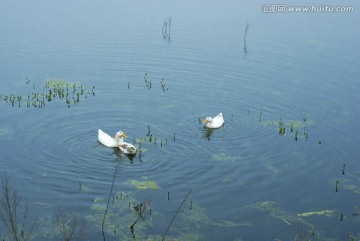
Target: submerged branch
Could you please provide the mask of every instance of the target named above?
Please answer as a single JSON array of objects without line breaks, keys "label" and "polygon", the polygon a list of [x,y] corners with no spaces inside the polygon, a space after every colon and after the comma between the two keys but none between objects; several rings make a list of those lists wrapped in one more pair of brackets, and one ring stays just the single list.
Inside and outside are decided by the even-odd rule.
[{"label": "submerged branch", "polygon": [[11,234],[14,241],[25,241],[30,240],[31,235],[33,231],[37,218],[31,224],[27,231],[25,226],[26,226],[28,214],[28,204],[26,204],[23,217],[20,224],[18,218],[18,209],[20,201],[20,198],[15,188],[13,191],[9,185],[9,177],[6,176],[1,178],[2,186],[2,191],[0,199],[0,220],[3,224],[9,230],[9,234]]},{"label": "submerged branch", "polygon": [[246,19],[246,24],[244,38],[244,52],[245,56],[247,53],[247,49],[246,38],[248,31],[248,30],[250,26],[250,25],[247,21]]},{"label": "submerged branch", "polygon": [[102,224],[101,228],[102,226],[102,232],[104,241],[106,240],[105,235],[104,228],[105,220],[107,213],[111,197],[113,189],[116,176],[116,175],[118,168],[118,164],[115,168],[114,174],[113,176],[111,188],[109,194],[107,203],[103,218]]},{"label": "submerged branch", "polygon": [[163,236],[162,241],[164,241],[166,235],[170,227],[174,220],[181,208],[184,203],[190,194],[191,193],[191,189],[190,191],[188,191],[187,195],[186,195],[181,203],[178,208],[169,224]]}]

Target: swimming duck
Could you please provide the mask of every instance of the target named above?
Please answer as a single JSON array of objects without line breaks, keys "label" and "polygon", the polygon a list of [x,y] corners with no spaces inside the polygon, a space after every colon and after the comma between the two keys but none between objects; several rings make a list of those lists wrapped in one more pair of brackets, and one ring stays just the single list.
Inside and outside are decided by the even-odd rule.
[{"label": "swimming duck", "polygon": [[127,136],[126,134],[122,132],[118,141],[118,146],[121,151],[126,154],[136,154],[136,147],[132,144],[124,141],[123,138],[127,138]]},{"label": "swimming duck", "polygon": [[211,129],[216,128],[220,128],[222,125],[223,127],[224,121],[222,113],[219,113],[218,115],[212,118],[213,117],[206,117],[203,122],[205,125],[206,123],[206,127]]},{"label": "swimming duck", "polygon": [[100,143],[108,147],[117,147],[123,152],[126,154],[134,154],[136,153],[136,149],[134,145],[130,143],[124,142],[123,138],[127,138],[127,136],[124,132],[120,131],[117,132],[114,137],[112,137],[100,129],[98,129],[98,139]]},{"label": "swimming duck", "polygon": [[98,129],[98,141],[102,144],[108,147],[118,147],[119,143],[118,145],[119,140],[124,133],[122,131],[118,131],[115,135],[116,136],[112,137],[106,133],[104,132],[100,129]]}]

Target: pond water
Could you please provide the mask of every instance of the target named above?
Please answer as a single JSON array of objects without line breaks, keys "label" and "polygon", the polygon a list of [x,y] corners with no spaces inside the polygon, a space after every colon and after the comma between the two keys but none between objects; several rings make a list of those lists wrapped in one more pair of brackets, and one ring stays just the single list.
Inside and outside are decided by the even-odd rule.
[{"label": "pond water", "polygon": [[[10,183],[22,198],[18,209],[29,203],[29,221],[37,219],[33,232],[33,240],[58,240],[61,236],[61,229],[56,217],[63,217],[63,227],[68,228],[75,217],[79,220],[76,231],[84,227],[80,240],[133,240],[133,235],[139,240],[161,240],[169,224],[166,240],[302,240],[308,237],[318,240],[348,240],[352,236],[359,240],[359,214],[360,180],[359,121],[360,117],[359,76],[359,3],[355,1],[346,2],[347,6],[353,6],[355,11],[346,13],[269,13],[264,10],[265,2],[215,1],[139,1],[34,1],[2,1],[0,12],[0,68],[1,88],[0,117],[1,177],[10,176]],[[104,147],[96,140],[99,128],[112,135],[122,129],[139,149],[135,156],[126,156],[117,149]],[[201,121],[207,116],[214,116],[223,112],[226,125],[211,132],[205,129]],[[11,240],[1,222],[1,237]],[[101,228],[108,199],[109,203],[103,233]],[[336,2],[327,1],[319,5],[337,6]],[[140,219],[135,207],[143,207]],[[62,97],[56,91],[64,91]]]}]

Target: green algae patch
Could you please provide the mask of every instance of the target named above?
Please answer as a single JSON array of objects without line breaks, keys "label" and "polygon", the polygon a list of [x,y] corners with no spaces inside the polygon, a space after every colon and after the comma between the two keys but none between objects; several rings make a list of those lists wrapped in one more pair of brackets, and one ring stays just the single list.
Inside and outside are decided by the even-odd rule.
[{"label": "green algae patch", "polygon": [[314,215],[318,215],[331,217],[333,215],[334,211],[335,210],[323,210],[321,211],[305,212],[306,213],[297,214],[297,216],[306,217],[312,216]]},{"label": "green algae patch", "polygon": [[76,86],[76,83],[69,82],[68,80],[56,79],[47,79],[46,81],[45,79],[45,84],[47,88],[59,87],[72,86],[70,87]]},{"label": "green algae patch", "polygon": [[239,156],[234,156],[228,155],[224,153],[220,153],[218,154],[214,154],[211,156],[213,160],[220,161],[232,161],[241,160],[241,157]]},{"label": "green algae patch", "polygon": [[136,189],[141,190],[156,190],[161,188],[153,181],[149,181],[145,180],[141,181],[133,179],[127,182],[128,184],[135,187]]},{"label": "green algae patch", "polygon": [[[290,128],[291,127],[295,129],[296,128],[301,128],[311,126],[315,125],[313,124],[315,123],[311,120],[301,121],[294,120],[292,121],[283,122],[284,125]],[[261,123],[265,126],[275,126],[280,127],[278,126],[282,123],[279,121],[265,121]]]},{"label": "green algae patch", "polygon": [[[96,197],[92,206],[90,215],[86,215],[87,222],[97,229],[102,231],[108,235],[113,237],[114,240],[122,240],[126,241],[136,239],[132,236],[135,235],[141,237],[145,237],[145,229],[151,226],[151,217],[149,214],[149,209],[146,209],[147,212],[141,212],[142,218],[139,219],[138,208],[140,204],[149,208],[149,204],[146,202],[140,203],[134,198],[132,193],[117,192],[111,195],[110,199],[100,197]],[[136,222],[136,226],[133,235],[129,231],[129,227]],[[104,217],[105,210],[107,210],[106,216]],[[107,206],[109,200],[111,204]]]},{"label": "green algae patch", "polygon": [[346,178],[336,179],[329,180],[331,181],[329,183],[333,184],[334,183],[339,182],[339,189],[344,189],[352,192],[356,194],[360,194],[360,188],[357,183],[358,183],[357,178],[358,177],[354,176],[351,175]]},{"label": "green algae patch", "polygon": [[191,206],[191,210],[189,209],[184,210],[184,211],[181,216],[185,222],[186,223],[192,227],[196,226],[200,228],[205,225],[209,225],[223,227],[230,227],[249,226],[253,226],[248,222],[235,222],[231,220],[225,220],[217,221],[210,219],[205,208],[201,207],[198,203],[192,201]]},{"label": "green algae patch", "polygon": [[307,225],[311,227],[315,226],[311,224],[306,221],[305,218],[312,216],[323,216],[330,217],[334,214],[335,210],[329,210],[327,209],[319,211],[313,211],[296,214],[294,214],[287,212],[280,208],[278,203],[273,201],[265,201],[263,202],[257,202],[253,204],[246,206],[245,207],[245,208],[249,208],[256,209],[260,211],[268,213],[271,216],[276,219],[278,219],[282,221],[288,225],[292,225],[295,222],[299,222]]},{"label": "green algae patch", "polygon": [[302,222],[310,226],[312,226],[311,225],[307,223],[298,216],[294,215],[291,214],[286,212],[280,208],[277,202],[271,201],[266,201],[262,202],[257,202],[253,204],[246,206],[248,208],[256,209],[260,211],[269,213],[273,218],[278,219],[282,221],[288,225],[292,225],[292,222]]}]

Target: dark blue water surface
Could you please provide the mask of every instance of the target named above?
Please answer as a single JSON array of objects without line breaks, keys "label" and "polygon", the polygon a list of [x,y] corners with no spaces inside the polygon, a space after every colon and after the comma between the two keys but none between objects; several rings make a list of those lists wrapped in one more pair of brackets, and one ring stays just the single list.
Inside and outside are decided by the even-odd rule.
[{"label": "dark blue water surface", "polygon": [[[164,239],[166,240],[304,240],[308,236],[315,240],[349,240],[350,235],[359,240],[359,213],[360,187],[360,127],[360,98],[359,91],[360,61],[359,2],[347,1],[345,6],[354,6],[354,12],[272,13],[263,12],[268,3],[257,1],[154,1],[56,1],[16,1],[1,1],[0,16],[0,76],[1,80],[0,122],[1,174],[3,178],[10,176],[10,184],[21,197],[19,209],[29,203],[29,222],[37,218],[31,240],[59,240],[62,234],[57,217],[62,216],[67,229],[76,216],[85,229],[79,240],[134,240],[129,227],[138,219],[134,206],[143,203],[143,215],[133,227],[136,240],[160,240],[187,193],[191,190]],[[122,129],[141,151],[131,158],[118,150],[102,146],[97,139],[98,128],[112,135]],[[70,104],[58,96],[37,105],[35,94],[41,99],[48,91],[45,80],[55,83],[67,80]],[[226,124],[221,128],[209,133],[200,122],[207,116],[214,116],[223,112]],[[101,226],[115,171],[116,172],[103,234]],[[0,223],[0,237],[11,240],[4,225]],[[338,6],[344,2],[324,1],[316,5]],[[141,182],[145,190],[133,184],[135,180]],[[290,2],[297,7],[308,3]],[[281,127],[285,127],[285,134],[278,134]],[[17,98],[12,105],[10,97]],[[71,89],[76,82],[76,90]]]}]

